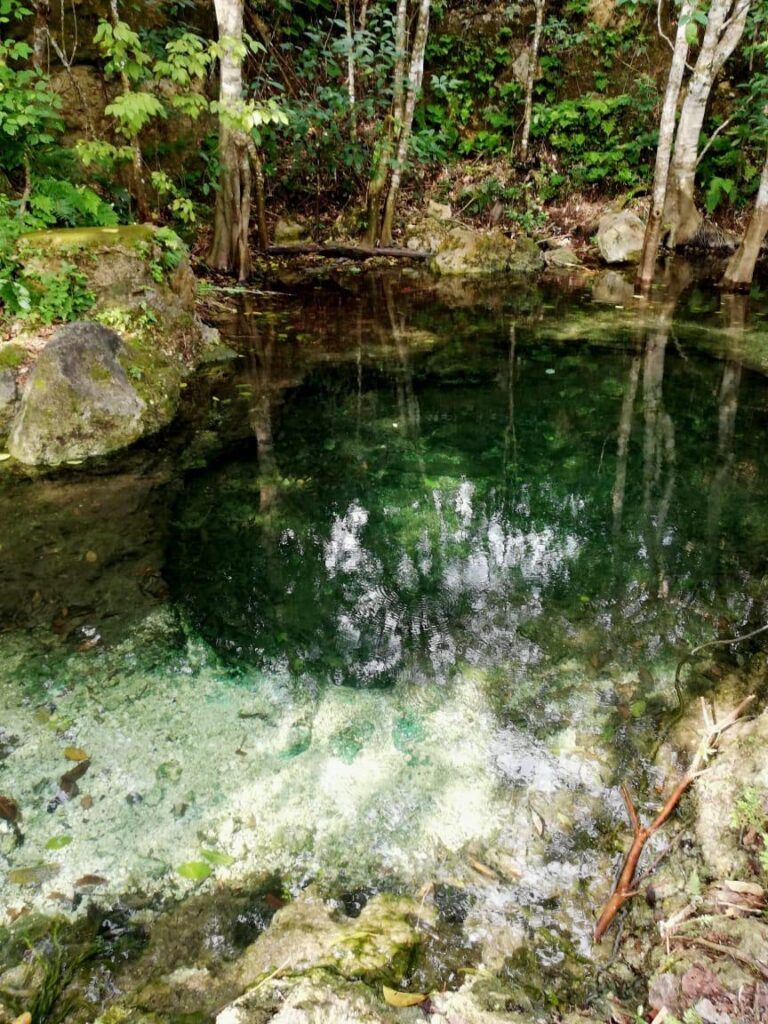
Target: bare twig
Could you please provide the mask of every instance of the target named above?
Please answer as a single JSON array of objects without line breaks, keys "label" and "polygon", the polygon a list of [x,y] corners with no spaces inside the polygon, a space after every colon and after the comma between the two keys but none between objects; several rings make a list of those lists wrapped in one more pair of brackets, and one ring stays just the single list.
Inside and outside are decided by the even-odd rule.
[{"label": "bare twig", "polygon": [[647,827],[641,825],[627,785],[622,785],[621,792],[633,830],[633,841],[627,854],[615,889],[599,917],[595,930],[595,941],[599,941],[610,926],[621,907],[638,891],[633,884],[636,868],[648,839],[662,826],[675,810],[682,796],[697,777],[702,774],[702,767],[716,751],[722,733],[735,723],[745,709],[754,699],[754,695],[750,695],[717,724],[704,710],[704,733],[689,768],[677,783],[657,815]]}]

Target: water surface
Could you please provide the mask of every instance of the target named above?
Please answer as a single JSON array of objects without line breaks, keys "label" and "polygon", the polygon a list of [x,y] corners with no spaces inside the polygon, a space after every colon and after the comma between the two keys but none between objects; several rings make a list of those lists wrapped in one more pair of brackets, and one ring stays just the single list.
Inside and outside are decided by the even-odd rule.
[{"label": "water surface", "polygon": [[[438,291],[407,275],[349,277],[312,287],[287,285],[279,295],[243,297],[222,317],[222,332],[241,357],[190,382],[184,415],[175,430],[103,470],[3,485],[0,560],[0,791],[19,801],[24,842],[0,822],[0,905],[7,919],[27,908],[81,912],[90,900],[162,900],[197,888],[177,868],[215,852],[212,884],[273,873],[288,895],[315,881],[343,901],[382,888],[415,893],[428,883],[466,892],[465,942],[493,957],[545,925],[587,951],[595,908],[606,894],[616,856],[610,840],[622,816],[615,785],[627,777],[642,791],[655,774],[648,758],[682,704],[712,683],[695,672],[676,690],[674,668],[689,645],[758,624],[765,599],[768,405],[759,302],[748,316],[695,285],[668,289],[647,310],[629,310],[620,278],[587,290],[503,286]],[[91,759],[75,791],[60,791],[73,746]]]}]

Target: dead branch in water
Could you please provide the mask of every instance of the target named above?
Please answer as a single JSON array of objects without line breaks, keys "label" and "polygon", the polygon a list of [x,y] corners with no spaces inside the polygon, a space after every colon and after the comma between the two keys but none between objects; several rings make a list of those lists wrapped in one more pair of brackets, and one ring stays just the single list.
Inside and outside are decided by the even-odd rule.
[{"label": "dead branch in water", "polygon": [[641,824],[628,788],[624,783],[621,787],[621,792],[634,833],[632,844],[627,854],[615,889],[599,917],[594,934],[595,941],[599,941],[610,926],[619,910],[637,891],[633,886],[635,871],[647,841],[669,818],[677,806],[683,794],[697,777],[703,773],[702,767],[716,751],[721,734],[735,723],[749,704],[755,699],[753,694],[746,698],[730,713],[718,723],[714,721],[702,700],[702,709],[705,730],[690,767],[678,782],[655,819],[647,827]]}]

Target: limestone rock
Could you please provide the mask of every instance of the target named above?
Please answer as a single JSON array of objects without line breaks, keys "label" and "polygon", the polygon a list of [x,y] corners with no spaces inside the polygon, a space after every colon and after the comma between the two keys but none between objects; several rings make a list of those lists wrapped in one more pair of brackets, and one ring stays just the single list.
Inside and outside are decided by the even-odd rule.
[{"label": "limestone rock", "polygon": [[427,203],[426,210],[427,215],[441,221],[450,221],[453,215],[451,206],[447,203],[440,203],[430,199]]},{"label": "limestone rock", "polygon": [[507,273],[530,273],[540,270],[544,265],[544,260],[534,242],[529,239],[510,239],[498,230],[483,232],[464,226],[457,225],[449,229],[433,249],[433,255],[430,265],[437,273],[451,275]]},{"label": "limestone rock", "polygon": [[547,251],[544,257],[546,264],[551,267],[560,268],[569,268],[578,267],[582,265],[580,258],[572,248],[566,245],[553,248]]},{"label": "limestone rock", "polygon": [[[97,358],[92,347],[101,328],[112,328],[123,344],[107,355],[103,333],[99,367],[92,366],[89,380],[87,367],[78,367],[78,350],[68,334],[66,367],[63,352],[47,343],[45,337],[27,336],[25,358],[42,351],[40,371],[33,369],[11,429],[15,440],[11,452],[22,462],[51,465],[114,451],[170,423],[178,407],[183,379],[217,344],[195,314],[196,283],[182,241],[167,229],[155,229],[151,224],[103,228],[60,229],[23,234],[17,243],[16,256],[23,267],[28,287],[45,287],[45,276],[73,266],[93,302],[87,315],[92,318],[88,344],[79,354],[88,361]],[[119,427],[113,416],[117,391],[122,395]],[[64,384],[57,406],[52,387],[54,380]],[[52,417],[55,408],[66,427],[55,430]],[[66,382],[71,369],[79,379]]]},{"label": "limestone rock", "polygon": [[617,264],[635,261],[639,258],[643,243],[645,228],[643,221],[635,214],[627,210],[617,212],[608,212],[600,218],[596,240],[602,259],[609,264]]},{"label": "limestone rock", "polygon": [[697,801],[696,834],[706,866],[715,878],[745,878],[751,875],[747,853],[739,844],[739,828],[731,821],[735,805],[745,787],[752,787],[763,793],[768,789],[768,712],[752,720],[738,723],[725,734],[720,751],[708,771],[697,780],[695,790]]},{"label": "limestone rock", "polygon": [[0,370],[0,436],[5,434],[11,422],[15,408],[17,397],[16,372],[11,369]]},{"label": "limestone rock", "polygon": [[258,985],[223,1009],[216,1018],[216,1024],[259,1024],[268,1019],[277,1024],[386,1024],[398,1021],[405,1023],[410,1019],[415,1024],[421,1017],[419,1009],[393,1011],[374,995],[373,991],[363,983],[346,981],[329,972],[314,971],[304,976],[276,981],[267,985]]},{"label": "limestone rock", "polygon": [[85,321],[64,325],[43,351],[28,379],[9,439],[9,451],[17,460],[30,465],[57,465],[65,461],[105,454],[132,443],[140,437],[146,405],[129,380],[118,358],[125,350],[117,333],[95,322]]},{"label": "limestone rock", "polygon": [[286,964],[293,973],[318,968],[329,969],[348,979],[371,979],[384,974],[393,981],[403,976],[413,952],[420,945],[422,936],[414,924],[420,911],[423,920],[426,910],[410,899],[381,894],[371,899],[357,918],[335,917],[330,906],[308,892],[277,912],[269,927],[246,952],[237,965],[238,985],[243,988]]},{"label": "limestone rock", "polygon": [[285,218],[281,218],[276,223],[274,228],[273,237],[274,243],[278,245],[285,245],[296,244],[306,240],[307,236],[307,232],[305,226],[298,222]]}]

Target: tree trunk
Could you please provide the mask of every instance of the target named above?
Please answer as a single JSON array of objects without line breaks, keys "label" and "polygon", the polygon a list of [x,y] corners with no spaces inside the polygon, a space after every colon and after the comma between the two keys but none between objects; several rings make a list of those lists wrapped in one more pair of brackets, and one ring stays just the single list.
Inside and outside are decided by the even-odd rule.
[{"label": "tree trunk", "polygon": [[48,26],[50,11],[50,6],[48,0],[37,0],[34,4],[35,18],[33,32],[33,42],[32,63],[34,68],[40,72],[44,71],[46,62],[48,39]]},{"label": "tree trunk", "polygon": [[395,32],[395,62],[393,80],[393,96],[392,109],[387,119],[383,139],[374,152],[372,173],[368,191],[366,244],[373,246],[381,237],[381,205],[390,170],[395,139],[399,133],[403,115],[404,87],[407,34],[407,0],[397,0]]},{"label": "tree trunk", "polygon": [[538,57],[542,32],[546,0],[534,0],[535,10],[535,21],[534,34],[529,54],[529,64],[526,77],[524,117],[520,149],[520,156],[523,163],[527,162],[532,115],[533,92],[538,64]]},{"label": "tree trunk", "polygon": [[691,0],[683,0],[679,18],[660,122],[655,167],[651,207],[647,224],[636,283],[639,290],[644,293],[649,291],[653,278],[660,239],[675,128],[675,117],[689,48],[686,31],[693,7]]},{"label": "tree trunk", "polygon": [[345,22],[347,49],[347,86],[353,133],[357,132],[357,123],[355,69],[354,36],[354,29],[351,0],[345,0]]},{"label": "tree trunk", "polygon": [[768,232],[768,155],[767,153],[753,212],[740,245],[728,264],[720,286],[730,291],[748,290],[752,282],[755,267],[763,240]]},{"label": "tree trunk", "polygon": [[689,82],[677,128],[664,215],[664,220],[669,226],[668,244],[672,247],[689,242],[698,231],[702,218],[696,206],[694,196],[695,175],[699,157],[699,143],[707,107],[714,81],[738,44],[743,33],[751,0],[713,0],[709,9],[707,24],[698,58]]},{"label": "tree trunk", "polygon": [[[146,184],[143,158],[138,138],[135,136],[129,139],[132,155],[133,189],[136,205],[137,219],[142,223],[150,220],[150,212]],[[110,0],[110,19],[114,30],[120,23],[117,0]],[[121,70],[120,75],[123,92],[127,94],[132,92],[131,82],[124,70]]]},{"label": "tree trunk", "polygon": [[385,205],[381,234],[381,244],[386,245],[391,244],[396,199],[408,153],[416,102],[422,83],[425,51],[427,41],[431,0],[420,0],[417,23],[413,40],[409,73],[395,160]]},{"label": "tree trunk", "polygon": [[242,101],[243,0],[214,0],[221,51],[220,60],[219,125],[219,187],[216,199],[214,219],[214,235],[207,261],[212,268],[236,274],[239,280],[245,280],[250,272],[249,232],[251,199],[251,157],[254,150],[252,141],[236,123],[237,114]]}]

